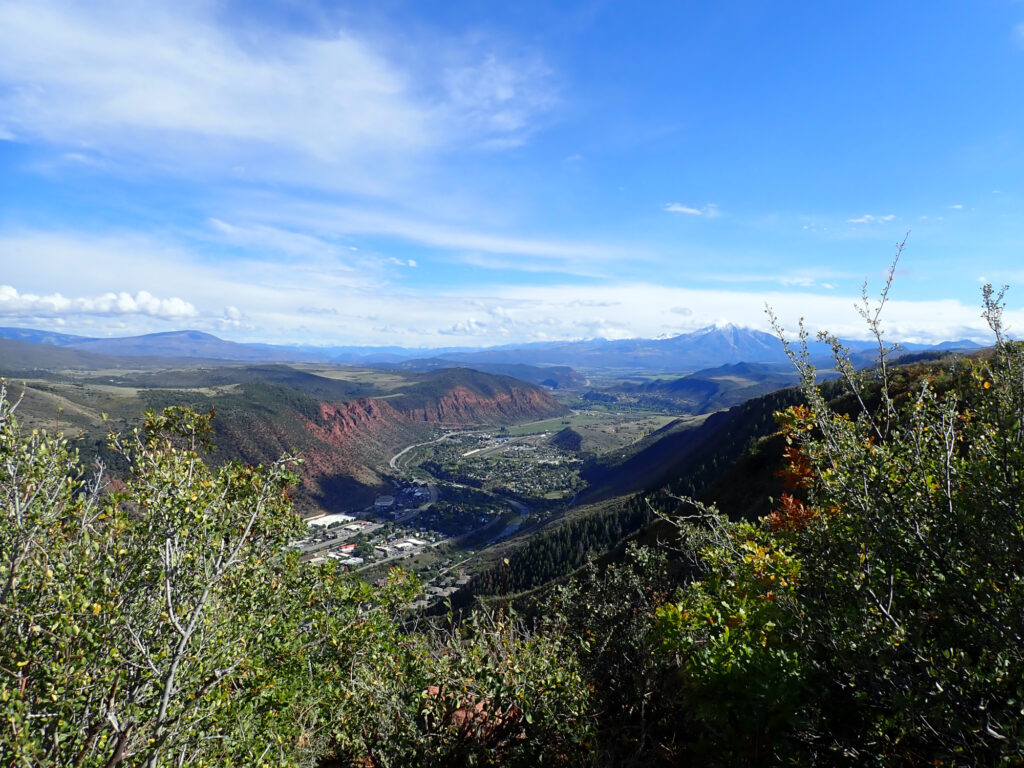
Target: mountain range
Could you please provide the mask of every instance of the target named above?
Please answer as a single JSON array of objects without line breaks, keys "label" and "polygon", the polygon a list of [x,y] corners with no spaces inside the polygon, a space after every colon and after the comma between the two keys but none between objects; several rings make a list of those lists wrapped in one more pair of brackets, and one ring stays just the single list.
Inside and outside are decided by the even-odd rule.
[{"label": "mountain range", "polygon": [[[204,331],[186,330],[116,338],[94,338],[26,328],[0,328],[0,338],[118,357],[160,357],[251,362],[279,362],[389,364],[408,370],[425,370],[462,365],[515,376],[537,383],[559,382],[559,375],[521,369],[517,372],[508,366],[562,366],[562,382],[568,368],[587,370],[610,369],[689,372],[728,364],[785,362],[784,348],[774,335],[752,329],[726,325],[709,327],[663,339],[593,340],[537,343],[487,348],[456,347],[441,349],[339,346],[335,347],[290,346],[226,341]],[[909,343],[901,345],[908,352],[978,349],[979,345],[967,339],[932,345]],[[870,364],[873,342],[856,340],[845,342],[855,356]],[[809,347],[813,357],[828,359],[828,348],[814,341]]]}]

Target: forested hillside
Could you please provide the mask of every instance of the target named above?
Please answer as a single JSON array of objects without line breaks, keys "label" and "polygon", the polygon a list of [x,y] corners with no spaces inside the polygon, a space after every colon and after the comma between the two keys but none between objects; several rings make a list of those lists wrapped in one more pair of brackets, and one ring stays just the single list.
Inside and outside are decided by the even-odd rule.
[{"label": "forested hillside", "polygon": [[675,509],[679,495],[719,501],[724,512],[732,519],[754,519],[770,512],[770,497],[777,496],[782,481],[774,475],[781,466],[781,441],[774,413],[804,400],[800,390],[789,389],[756,398],[710,417],[698,428],[677,429],[667,428],[651,435],[646,445],[622,463],[594,461],[586,469],[586,477],[595,484],[579,496],[583,506],[488,559],[493,565],[478,572],[453,600],[455,605],[466,605],[473,597],[517,595],[568,575],[658,520],[657,515]]},{"label": "forested hillside", "polygon": [[[0,396],[0,723],[0,752],[11,765],[78,766],[717,765],[1015,765],[1024,760],[1020,683],[1024,671],[1024,346],[1004,337],[1000,296],[988,292],[984,309],[997,339],[992,354],[859,370],[848,364],[837,342],[840,383],[822,389],[809,359],[792,349],[802,389],[732,411],[735,442],[686,461],[676,487],[734,488],[751,479],[732,512],[749,518],[753,493],[773,494],[760,521],[734,521],[701,500],[661,496],[659,529],[600,565],[586,560],[587,547],[645,525],[652,511],[644,498],[566,524],[483,579],[480,587],[499,594],[526,587],[563,560],[582,565],[572,578],[532,594],[528,622],[508,605],[430,619],[409,612],[420,588],[398,570],[374,586],[325,564],[301,563],[287,544],[302,529],[285,492],[295,479],[288,456],[264,469],[230,461],[211,467],[202,455],[214,433],[209,418],[180,407],[149,415],[140,431],[111,437],[110,450],[127,469],[115,484],[87,472],[66,440],[19,426],[17,408]],[[756,440],[768,402],[776,406],[777,435]],[[716,474],[731,452],[741,458]]]},{"label": "forested hillside", "polygon": [[386,484],[388,458],[407,445],[428,439],[435,429],[479,425],[497,425],[561,415],[565,409],[542,388],[507,376],[459,368],[395,373],[371,369],[300,367],[278,364],[246,365],[219,363],[182,367],[180,361],[118,358],[41,344],[0,340],[0,375],[8,376],[13,397],[22,398],[21,421],[34,427],[58,428],[78,439],[77,447],[87,460],[99,458],[120,470],[119,458],[107,449],[106,436],[111,429],[128,430],[143,410],[178,406],[218,414],[213,424],[217,434],[214,462],[238,459],[252,464],[271,463],[284,454],[301,454],[300,483],[294,494],[294,502],[301,511],[351,509],[370,503]]}]

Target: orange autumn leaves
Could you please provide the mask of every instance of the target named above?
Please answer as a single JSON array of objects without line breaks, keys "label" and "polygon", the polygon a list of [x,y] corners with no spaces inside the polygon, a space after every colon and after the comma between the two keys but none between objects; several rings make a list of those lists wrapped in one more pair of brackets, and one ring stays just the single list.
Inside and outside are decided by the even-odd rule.
[{"label": "orange autumn leaves", "polygon": [[803,530],[811,520],[818,516],[819,510],[807,505],[794,494],[810,487],[816,476],[809,459],[793,441],[799,433],[810,431],[814,424],[814,414],[807,406],[797,405],[776,414],[776,418],[782,428],[787,445],[784,450],[785,466],[775,474],[783,480],[786,491],[781,494],[778,508],[767,516],[768,525],[771,531],[794,530]]}]

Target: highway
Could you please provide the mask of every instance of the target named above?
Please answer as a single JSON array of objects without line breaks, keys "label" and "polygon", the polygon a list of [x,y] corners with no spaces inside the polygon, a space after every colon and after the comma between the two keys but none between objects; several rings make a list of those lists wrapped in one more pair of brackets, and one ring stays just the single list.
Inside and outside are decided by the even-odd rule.
[{"label": "highway", "polygon": [[404,448],[392,457],[389,461],[389,465],[392,470],[399,470],[398,461],[405,454],[415,448],[440,442],[447,439],[449,435],[444,435],[434,440],[410,445]]}]

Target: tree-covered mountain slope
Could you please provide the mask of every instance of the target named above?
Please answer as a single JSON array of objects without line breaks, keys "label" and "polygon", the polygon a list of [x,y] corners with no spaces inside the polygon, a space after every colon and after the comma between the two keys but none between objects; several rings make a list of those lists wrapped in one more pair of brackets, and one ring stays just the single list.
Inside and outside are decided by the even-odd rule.
[{"label": "tree-covered mountain slope", "polygon": [[[110,428],[125,428],[147,409],[159,410],[171,405],[216,412],[217,460],[239,459],[252,464],[267,463],[282,455],[301,455],[301,481],[295,501],[301,509],[354,509],[369,503],[385,484],[389,458],[407,445],[428,439],[437,429],[502,424],[558,416],[565,410],[540,387],[508,377],[459,368],[403,373],[328,367],[302,369],[280,364],[250,366],[217,364],[206,367],[164,368],[165,360],[143,369],[105,369],[107,358],[73,350],[27,344],[33,366],[26,371],[20,358],[0,359],[0,376],[8,374],[12,395],[23,396],[21,415],[26,425],[58,429],[80,438],[79,447],[89,456],[107,456],[106,436]],[[35,365],[53,353],[52,368],[38,371]]]},{"label": "tree-covered mountain slope", "polygon": [[[241,461],[207,462],[202,450],[214,433],[209,417],[179,406],[148,416],[140,428],[111,438],[122,469],[109,485],[88,470],[66,441],[19,423],[21,408],[0,395],[0,752],[22,765],[366,766],[370,765],[505,766],[1018,765],[1024,758],[1020,684],[1024,673],[1024,347],[1001,334],[1001,300],[986,291],[986,312],[998,342],[990,354],[861,371],[838,360],[841,381],[821,386],[807,359],[797,357],[801,397],[780,393],[720,414],[721,444],[686,453],[677,464],[676,488],[707,496],[744,486],[725,506],[735,520],[698,499],[648,493],[573,510],[478,575],[479,596],[501,598],[436,620],[410,613],[420,594],[416,582],[397,571],[373,586],[329,563],[303,563],[287,544],[303,530],[285,491],[294,478],[287,458],[260,470]],[[199,394],[249,401],[251,410],[318,418],[317,408],[392,400],[385,396],[327,403],[281,383],[245,381]],[[461,378],[457,371],[429,382],[437,394],[465,388],[460,406],[431,411],[414,397],[407,413],[460,414],[485,395],[516,400],[507,383]],[[106,383],[54,379],[42,383],[72,393],[77,385],[97,399],[157,396],[157,388],[127,395]],[[638,530],[632,543],[594,563],[595,553]],[[423,382],[382,379],[376,385],[395,393]],[[766,515],[751,523],[756,495],[769,496]],[[777,405],[776,426],[762,431],[762,416]]]}]

